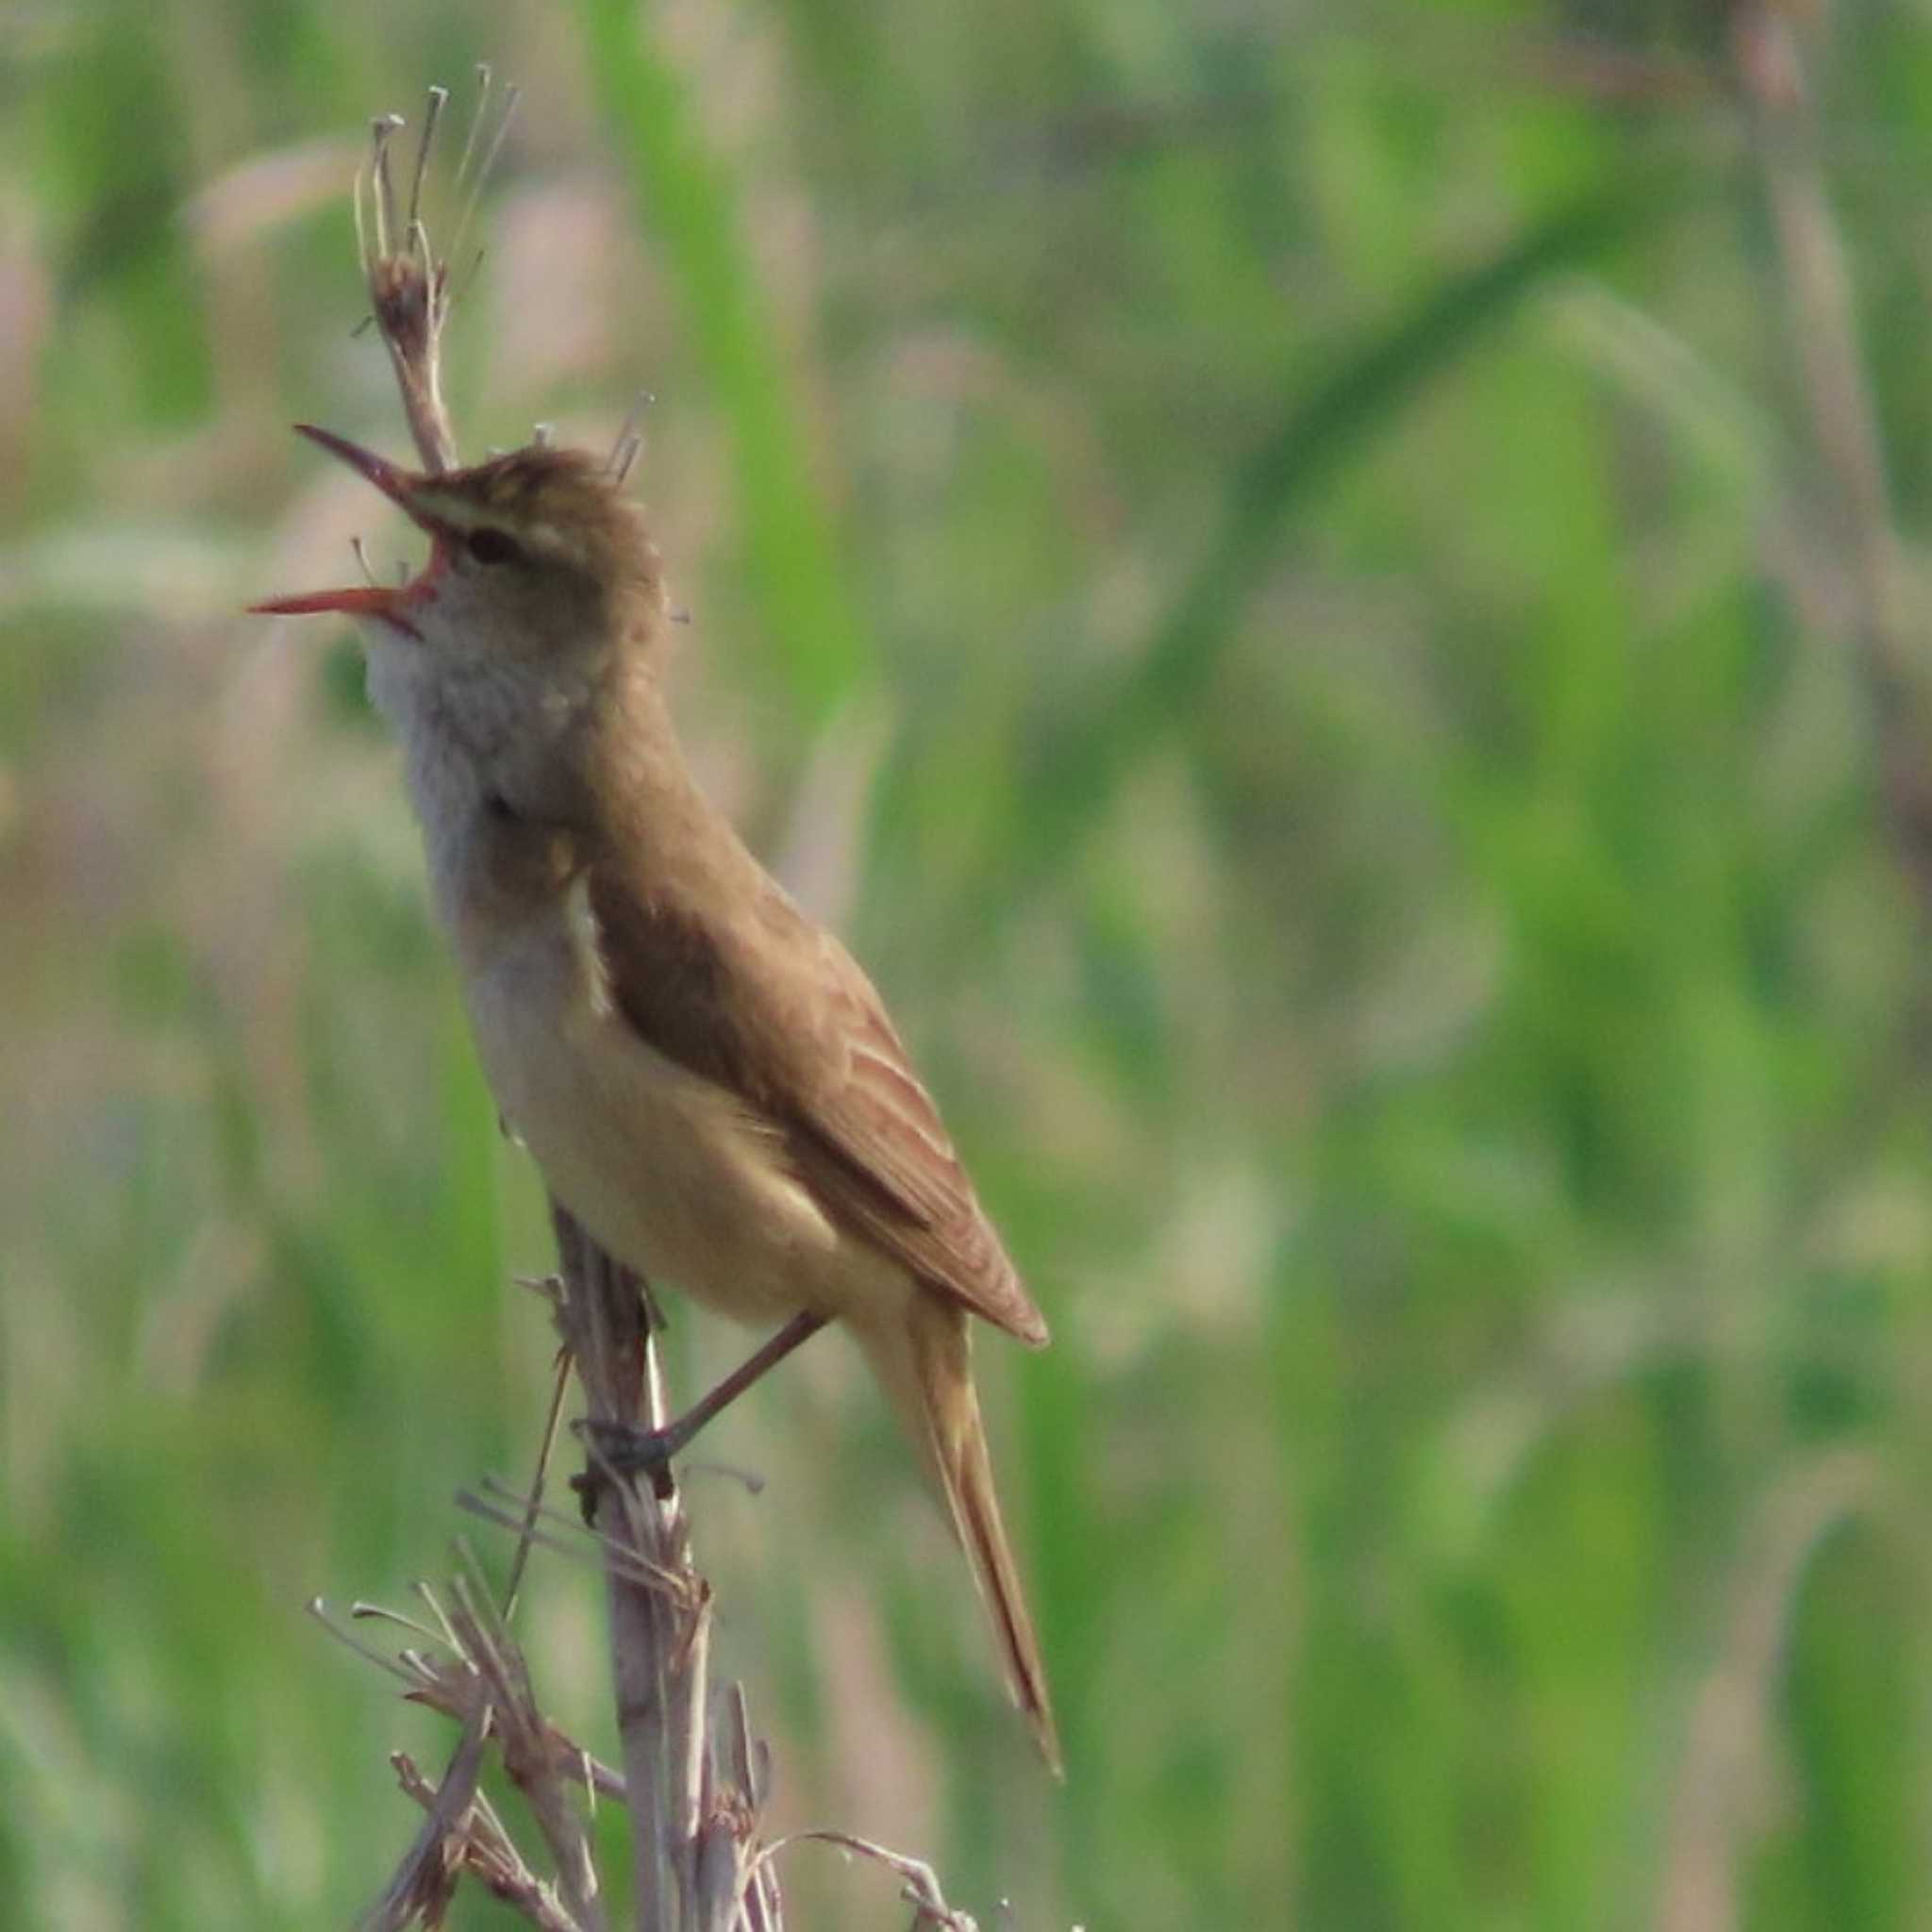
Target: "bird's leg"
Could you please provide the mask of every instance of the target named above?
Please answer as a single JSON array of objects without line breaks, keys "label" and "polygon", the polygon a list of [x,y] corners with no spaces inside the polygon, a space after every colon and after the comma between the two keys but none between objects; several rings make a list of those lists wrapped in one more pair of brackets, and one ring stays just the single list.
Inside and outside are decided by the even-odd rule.
[{"label": "bird's leg", "polygon": [[[708,1423],[825,1324],[827,1317],[805,1310],[794,1317],[682,1415],[660,1428],[645,1430],[609,1423],[587,1423],[579,1426],[593,1439],[597,1457],[611,1472],[627,1474],[649,1471],[663,1488],[671,1457],[681,1452]],[[597,1481],[594,1472],[577,1479],[577,1487]]]}]

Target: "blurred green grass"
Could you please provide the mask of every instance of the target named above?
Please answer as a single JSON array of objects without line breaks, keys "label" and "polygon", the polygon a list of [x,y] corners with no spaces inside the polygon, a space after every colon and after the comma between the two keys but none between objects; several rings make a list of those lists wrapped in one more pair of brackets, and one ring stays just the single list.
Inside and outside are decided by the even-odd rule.
[{"label": "blurred green grass", "polygon": [[[496,1129],[424,908],[412,834],[349,646],[235,616],[250,594],[326,580],[373,509],[286,436],[297,415],[400,449],[386,367],[356,319],[345,187],[364,119],[488,56],[528,89],[452,342],[455,414],[472,453],[547,419],[595,441],[652,391],[641,485],[693,617],[678,703],[709,783],[806,896],[850,931],[899,1012],[1058,1334],[1043,1357],[983,1349],[1001,1460],[1065,1714],[1070,1782],[1047,1790],[993,1688],[954,1557],[863,1378],[830,1343],[724,1424],[716,1453],[773,1476],[760,1500],[696,1476],[723,1653],[777,1746],[780,1824],[835,1824],[934,1857],[957,1901],[1024,1926],[1905,1927],[1932,1908],[1921,1819],[1932,1776],[1924,1509],[1932,1345],[1924,928],[1879,797],[1843,531],[1795,372],[1784,283],[1719,40],[1688,9],[1345,11],[743,8],[147,7],[24,7],[0,34],[0,1922],[67,1926],[343,1924],[412,1831],[382,1754],[444,1740],[300,1617],[310,1593],[395,1601],[443,1564],[456,1487],[530,1457],[550,1364],[539,1309],[508,1278],[547,1259],[540,1199]],[[1920,22],[1867,12],[1807,45],[1908,561],[1908,617],[1923,630],[1928,57]],[[554,1562],[535,1574],[526,1635],[561,1717],[603,1736],[596,1589]],[[900,1924],[888,1885],[801,1849],[787,1869],[798,1924]],[[685,1320],[674,1339],[688,1387],[740,1343]]]}]

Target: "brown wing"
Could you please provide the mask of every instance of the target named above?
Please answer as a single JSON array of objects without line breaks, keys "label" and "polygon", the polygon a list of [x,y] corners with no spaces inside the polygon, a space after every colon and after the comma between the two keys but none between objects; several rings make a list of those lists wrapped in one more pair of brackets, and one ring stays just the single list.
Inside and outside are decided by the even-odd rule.
[{"label": "brown wing", "polygon": [[783,1134],[797,1174],[833,1219],[902,1261],[918,1277],[1032,1346],[1045,1345],[1048,1327],[1024,1289],[874,990],[841,944],[799,912],[746,855],[737,883],[745,888],[742,912],[727,924],[693,913],[673,891],[648,899],[627,883],[626,868],[607,860],[588,870],[589,900],[613,1003],[650,1046],[737,1093]]}]

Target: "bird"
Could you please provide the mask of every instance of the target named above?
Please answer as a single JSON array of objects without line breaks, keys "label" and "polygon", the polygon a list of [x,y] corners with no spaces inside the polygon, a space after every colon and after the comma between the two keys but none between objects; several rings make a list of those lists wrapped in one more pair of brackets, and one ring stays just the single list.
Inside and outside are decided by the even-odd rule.
[{"label": "bird", "polygon": [[452,944],[476,1050],[498,1108],[558,1201],[616,1260],[739,1323],[779,1327],[756,1357],[651,1446],[667,1455],[759,1374],[827,1323],[848,1330],[888,1397],[944,1508],[987,1612],[1008,1690],[1055,1774],[1062,1763],[1044,1661],[999,1506],[973,1369],[974,1329],[984,1322],[1037,1350],[1050,1338],[877,991],[843,944],[798,908],[697,784],[681,748],[663,689],[673,615],[651,528],[612,465],[583,451],[540,441],[469,467],[417,473],[320,426],[296,429],[360,475],[429,536],[428,560],[410,579],[268,598],[250,608],[267,614],[341,613],[358,624],[371,699],[398,739],[436,913]]}]

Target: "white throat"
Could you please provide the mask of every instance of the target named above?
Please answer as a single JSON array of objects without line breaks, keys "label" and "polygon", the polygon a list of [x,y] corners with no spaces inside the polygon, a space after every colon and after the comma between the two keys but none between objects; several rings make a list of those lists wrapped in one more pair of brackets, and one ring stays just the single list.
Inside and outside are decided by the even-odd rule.
[{"label": "white throat", "polygon": [[569,762],[559,744],[593,701],[589,685],[501,653],[481,653],[426,629],[424,639],[409,638],[378,620],[365,625],[368,694],[400,741],[409,795],[424,831],[432,886],[444,923],[454,924],[454,900],[479,812],[493,799],[540,816]]}]

